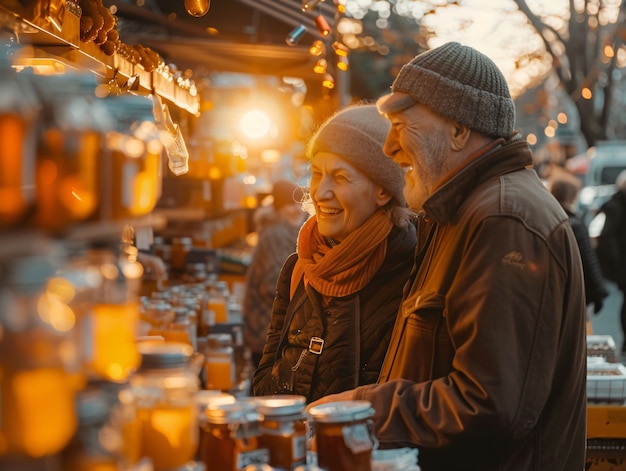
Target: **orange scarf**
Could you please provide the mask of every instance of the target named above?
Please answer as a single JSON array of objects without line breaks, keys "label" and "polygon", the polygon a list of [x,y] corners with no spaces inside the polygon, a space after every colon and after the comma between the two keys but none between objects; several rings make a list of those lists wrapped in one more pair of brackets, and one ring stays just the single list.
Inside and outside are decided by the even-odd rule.
[{"label": "orange scarf", "polygon": [[305,283],[310,283],[312,287],[324,296],[339,297],[346,296],[357,292],[367,285],[381,266],[386,256],[387,238],[393,226],[389,214],[384,210],[378,210],[363,224],[349,235],[340,243],[332,248],[327,245],[324,237],[319,233],[316,216],[311,217],[305,222],[300,231],[297,244],[298,260],[294,268],[294,275],[291,280],[299,280],[299,274],[304,273]]}]

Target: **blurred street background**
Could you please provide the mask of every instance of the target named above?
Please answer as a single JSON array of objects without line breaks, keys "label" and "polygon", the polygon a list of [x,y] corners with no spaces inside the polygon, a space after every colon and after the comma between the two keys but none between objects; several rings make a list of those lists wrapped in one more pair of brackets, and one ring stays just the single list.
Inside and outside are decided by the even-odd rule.
[{"label": "blurred street background", "polygon": [[[607,282],[607,286],[611,294],[605,300],[602,310],[592,318],[593,333],[600,335],[612,335],[616,344],[619,353],[621,350],[624,338],[620,324],[619,314],[622,300],[622,293],[619,291],[614,283]],[[622,362],[626,362],[626,356],[622,353],[620,357]]]}]

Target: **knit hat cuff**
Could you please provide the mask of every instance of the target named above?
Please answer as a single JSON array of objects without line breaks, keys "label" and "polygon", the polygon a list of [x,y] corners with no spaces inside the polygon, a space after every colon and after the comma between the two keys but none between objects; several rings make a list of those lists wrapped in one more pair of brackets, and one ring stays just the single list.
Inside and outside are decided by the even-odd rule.
[{"label": "knit hat cuff", "polygon": [[[432,109],[443,116],[453,119],[467,126],[472,129],[494,137],[508,137],[514,132],[515,107],[512,99],[496,95],[449,79],[436,72],[407,63],[401,70],[392,87],[392,92],[402,92],[408,94],[416,101]],[[380,110],[384,112],[384,103]]]}]

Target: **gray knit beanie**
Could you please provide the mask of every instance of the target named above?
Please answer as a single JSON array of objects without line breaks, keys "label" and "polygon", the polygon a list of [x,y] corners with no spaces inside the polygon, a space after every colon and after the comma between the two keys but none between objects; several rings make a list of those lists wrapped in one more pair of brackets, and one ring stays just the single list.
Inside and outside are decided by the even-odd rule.
[{"label": "gray knit beanie", "polygon": [[[513,133],[515,124],[515,107],[505,77],[493,61],[485,55],[470,47],[454,42],[450,42],[419,55],[403,66],[391,87],[392,93],[379,99],[377,105],[381,113],[394,113],[418,103],[425,105],[441,115],[454,120],[472,129],[493,137],[508,137]],[[392,92],[402,92],[398,94]]]},{"label": "gray knit beanie", "polygon": [[310,139],[307,146],[306,153],[308,159],[312,161],[316,154],[322,152],[334,153],[340,156],[362,172],[373,182],[382,186],[396,201],[401,206],[405,205],[403,190],[405,182],[404,173],[398,164],[383,153],[383,146],[391,126],[389,121],[380,115],[375,105],[369,105],[360,104],[350,106],[336,113],[322,124]]}]

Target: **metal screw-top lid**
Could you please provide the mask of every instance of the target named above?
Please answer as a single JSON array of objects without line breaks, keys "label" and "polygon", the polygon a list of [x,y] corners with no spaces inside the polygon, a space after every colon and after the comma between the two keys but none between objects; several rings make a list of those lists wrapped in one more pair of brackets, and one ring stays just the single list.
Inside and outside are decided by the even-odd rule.
[{"label": "metal screw-top lid", "polygon": [[174,314],[174,322],[181,322],[189,319],[189,310],[187,307],[177,306],[171,309]]},{"label": "metal screw-top lid", "polygon": [[347,422],[365,419],[371,417],[375,411],[372,407],[370,401],[361,401],[356,400],[352,401],[341,401],[322,404],[313,407],[307,412],[316,422],[327,423]]},{"label": "metal screw-top lid", "polygon": [[193,242],[193,238],[189,237],[176,237],[172,239],[172,243],[176,245],[191,246],[192,246]]},{"label": "metal screw-top lid", "polygon": [[243,401],[231,403],[210,403],[205,409],[205,418],[207,423],[216,424],[225,424],[242,423],[259,422],[261,418],[255,407],[254,402]]},{"label": "metal screw-top lid", "polygon": [[306,399],[304,396],[294,395],[271,395],[267,396],[259,396],[251,399],[256,405],[256,410],[263,415],[267,417],[278,416],[285,416],[299,414],[304,410]]},{"label": "metal screw-top lid", "polygon": [[78,419],[80,424],[85,425],[104,421],[108,419],[113,402],[108,392],[102,389],[93,388],[89,388],[77,393],[75,400]]},{"label": "metal screw-top lid", "polygon": [[137,348],[141,356],[140,370],[151,369],[161,369],[178,368],[188,366],[190,358],[194,351],[192,346],[186,343],[174,342],[147,341],[138,343]]},{"label": "metal screw-top lid", "polygon": [[217,334],[209,334],[207,337],[207,346],[210,348],[220,348],[232,346],[232,338],[231,334],[223,333]]}]

